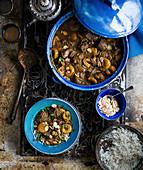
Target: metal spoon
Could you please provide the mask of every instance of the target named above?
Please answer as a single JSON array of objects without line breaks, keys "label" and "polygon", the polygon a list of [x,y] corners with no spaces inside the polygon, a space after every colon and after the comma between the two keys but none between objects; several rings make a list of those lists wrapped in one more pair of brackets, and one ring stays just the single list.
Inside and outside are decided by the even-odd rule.
[{"label": "metal spoon", "polygon": [[25,48],[21,50],[20,51],[18,55],[18,59],[20,63],[24,69],[23,77],[22,80],[21,84],[17,98],[15,105],[14,105],[10,115],[8,119],[7,118],[7,123],[12,124],[12,123],[15,119],[18,106],[22,91],[22,88],[24,83],[24,79],[26,74],[26,70],[30,68],[36,64],[37,62],[37,55],[33,49],[27,48]]},{"label": "metal spoon", "polygon": [[131,86],[122,91],[114,95],[108,95],[108,99],[109,97],[111,101],[113,98],[114,97],[118,95],[124,93],[122,92],[128,91],[133,89],[133,86]]}]

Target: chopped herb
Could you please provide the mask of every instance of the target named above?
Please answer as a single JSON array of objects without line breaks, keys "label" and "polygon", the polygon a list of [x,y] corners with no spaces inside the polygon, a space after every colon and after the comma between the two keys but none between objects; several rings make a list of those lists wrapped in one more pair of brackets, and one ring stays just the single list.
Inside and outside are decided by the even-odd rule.
[{"label": "chopped herb", "polygon": [[67,119],[64,120],[67,121]]},{"label": "chopped herb", "polygon": [[43,112],[45,112],[43,108],[42,111]]},{"label": "chopped herb", "polygon": [[62,129],[64,129],[64,126],[62,126]]},{"label": "chopped herb", "polygon": [[45,112],[48,112],[49,111],[49,107],[46,107],[45,110]]},{"label": "chopped herb", "polygon": [[44,117],[47,118],[47,115]]},{"label": "chopped herb", "polygon": [[120,50],[121,49],[117,49],[116,52],[118,53]]},{"label": "chopped herb", "polygon": [[58,112],[57,115],[58,117]]},{"label": "chopped herb", "polygon": [[52,130],[49,130],[49,134],[51,131]]},{"label": "chopped herb", "polygon": [[59,139],[64,140],[64,136],[63,136]]},{"label": "chopped herb", "polygon": [[72,131],[75,132],[77,130],[75,129]]},{"label": "chopped herb", "polygon": [[41,135],[36,136],[39,138],[40,138]]},{"label": "chopped herb", "polygon": [[53,117],[54,115],[55,114],[51,114],[49,115]]},{"label": "chopped herb", "polygon": [[59,64],[62,60],[62,57],[60,57],[58,61]]},{"label": "chopped herb", "polygon": [[41,135],[40,139],[44,138],[42,137]]}]

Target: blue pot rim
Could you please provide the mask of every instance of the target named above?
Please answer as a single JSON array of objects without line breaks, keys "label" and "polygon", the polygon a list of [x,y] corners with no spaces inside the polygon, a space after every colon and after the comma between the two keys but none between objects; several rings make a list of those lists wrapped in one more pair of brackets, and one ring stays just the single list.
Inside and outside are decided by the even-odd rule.
[{"label": "blue pot rim", "polygon": [[[25,118],[24,123],[24,130],[27,141],[31,144],[30,145],[38,151],[45,154],[50,155],[56,155],[61,154],[67,151],[73,147],[79,139],[81,133],[82,125],[80,116],[79,112],[73,105],[66,101],[62,99],[58,98],[47,98],[43,99],[34,104],[28,111]],[[79,130],[78,128],[78,133],[74,141],[69,147],[65,149],[60,152],[54,153],[50,153],[44,152],[34,146],[29,139],[28,135],[27,134],[26,125],[27,121],[28,117],[27,119],[29,113],[33,108],[35,106],[44,101],[46,100],[54,100],[52,101],[56,100],[64,103],[70,107],[72,109],[76,116],[78,120]],[[34,120],[32,117],[30,124],[31,122],[31,128],[33,128],[32,123]],[[38,114],[39,110],[36,115],[36,113],[35,112],[36,116]],[[35,135],[32,132],[33,136]],[[54,149],[54,146],[50,146],[53,147]],[[48,145],[47,146],[48,148]]]},{"label": "blue pot rim", "polygon": [[[124,108],[122,112],[123,113],[117,116],[115,116],[116,114],[112,116],[110,116],[108,117],[105,115],[105,117],[104,117],[98,112],[98,100],[100,96],[101,95],[106,92],[105,91],[108,93],[108,91],[115,91],[115,92],[120,92],[119,90],[116,89],[113,89],[114,88],[107,89],[103,91],[98,95],[96,99],[96,109],[98,114],[99,114],[103,119],[106,119],[106,120],[115,120],[118,119],[119,117],[121,117],[125,110],[126,109],[126,100],[125,100],[125,96],[122,93],[120,94],[123,97],[123,100],[124,100]],[[112,117],[115,116],[115,118]]]},{"label": "blue pot rim", "polygon": [[126,37],[122,38],[124,47],[124,53],[123,58],[120,65],[115,73],[109,78],[103,82],[98,84],[92,85],[79,85],[75,83],[71,82],[67,80],[59,74],[57,70],[56,71],[56,66],[53,65],[51,61],[51,53],[52,41],[57,30],[61,25],[64,22],[68,19],[74,16],[74,12],[72,11],[66,14],[61,18],[58,21],[54,26],[51,31],[48,38],[47,45],[47,58],[50,66],[54,74],[59,80],[61,82],[67,86],[68,86],[74,89],[78,90],[82,90],[87,91],[96,90],[104,87],[108,85],[116,79],[121,73],[125,67],[128,59],[129,51],[129,47],[128,38]]}]

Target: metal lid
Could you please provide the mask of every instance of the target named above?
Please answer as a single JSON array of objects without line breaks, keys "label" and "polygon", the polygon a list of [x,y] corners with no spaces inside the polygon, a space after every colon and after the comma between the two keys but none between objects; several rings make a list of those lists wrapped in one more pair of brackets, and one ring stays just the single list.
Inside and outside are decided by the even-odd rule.
[{"label": "metal lid", "polygon": [[122,37],[126,36],[134,32],[138,27],[141,20],[142,13],[142,9],[141,4],[139,0],[74,0],[74,6],[75,14],[79,21],[87,28],[97,34],[106,37],[115,38]]}]

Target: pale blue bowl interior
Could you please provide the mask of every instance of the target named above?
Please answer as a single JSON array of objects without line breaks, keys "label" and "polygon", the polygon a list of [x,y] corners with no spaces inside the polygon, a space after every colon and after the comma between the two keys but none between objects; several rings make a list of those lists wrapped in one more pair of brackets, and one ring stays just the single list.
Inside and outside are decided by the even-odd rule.
[{"label": "pale blue bowl interior", "polygon": [[118,118],[124,113],[126,106],[126,102],[125,98],[123,94],[120,94],[114,97],[118,100],[119,104],[119,109],[120,107],[119,113],[118,111],[115,115],[107,117],[107,116],[100,111],[98,104],[100,99],[106,95],[113,95],[118,93],[121,91],[114,89],[107,89],[105,90],[99,94],[96,100],[96,109],[99,115],[103,118],[109,120],[114,120]]},{"label": "pale blue bowl interior", "polygon": [[[27,139],[32,146],[37,150],[43,153],[47,154],[51,154],[53,155],[62,153],[66,151],[73,146],[76,142],[80,135],[81,129],[81,122],[79,114],[77,110],[69,103],[61,99],[55,98],[47,98],[49,99],[44,99],[34,104],[28,112],[25,119],[24,126],[25,134]],[[67,142],[63,142],[62,144],[50,146],[42,144],[39,140],[39,143],[37,140],[33,141],[34,137],[33,131],[34,129],[34,121],[36,116],[41,109],[43,109],[48,106],[52,106],[50,105],[55,104],[62,106],[69,111],[70,111],[72,120],[73,122],[72,131],[70,135],[70,137]]]}]

